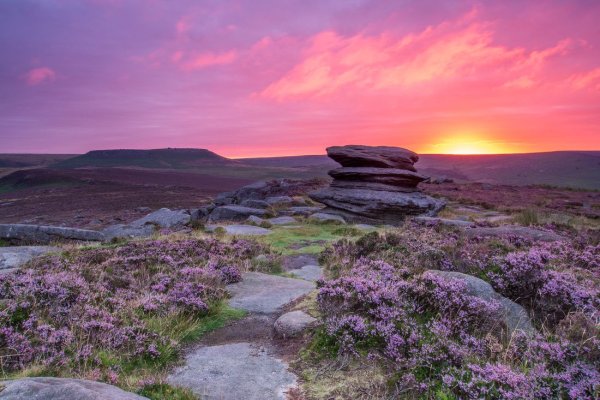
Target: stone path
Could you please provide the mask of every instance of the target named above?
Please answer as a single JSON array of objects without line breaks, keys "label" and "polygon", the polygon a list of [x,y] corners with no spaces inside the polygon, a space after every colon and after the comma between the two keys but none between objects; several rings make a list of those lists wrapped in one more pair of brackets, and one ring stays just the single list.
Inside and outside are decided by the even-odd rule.
[{"label": "stone path", "polygon": [[[210,334],[204,339],[207,343],[203,343],[187,355],[184,365],[173,372],[167,379],[170,384],[188,388],[203,399],[235,400],[239,399],[252,400],[284,400],[289,389],[296,386],[297,378],[288,368],[287,363],[277,354],[273,333],[273,325],[284,306],[300,298],[315,289],[315,282],[255,272],[249,272],[242,275],[243,281],[227,286],[231,297],[229,302],[230,306],[248,311],[250,314],[245,318]],[[314,256],[290,256],[284,263],[289,272],[311,271],[314,276],[321,275],[321,268],[317,265],[303,265],[303,263],[316,263]]]}]

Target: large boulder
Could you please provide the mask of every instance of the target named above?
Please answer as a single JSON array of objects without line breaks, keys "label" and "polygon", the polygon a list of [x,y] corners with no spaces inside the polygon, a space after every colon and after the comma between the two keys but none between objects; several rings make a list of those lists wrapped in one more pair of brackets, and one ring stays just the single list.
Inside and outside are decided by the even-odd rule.
[{"label": "large boulder", "polygon": [[277,334],[283,338],[299,336],[302,332],[317,323],[317,319],[314,318],[302,311],[293,311],[284,314],[277,319],[274,324],[274,328]]},{"label": "large boulder", "polygon": [[420,183],[426,180],[427,177],[416,172],[403,169],[391,168],[376,168],[370,167],[358,168],[347,167],[336,169],[329,171],[329,175],[333,178],[340,181],[354,181],[363,182],[363,181],[383,184],[392,186],[415,187]]},{"label": "large boulder", "polygon": [[376,147],[352,145],[346,146],[331,147],[327,149],[328,155],[344,167],[328,172],[334,179],[330,186],[310,193],[312,199],[327,206],[325,212],[340,215],[352,222],[399,224],[409,215],[418,215],[435,216],[440,209],[444,207],[444,202],[423,194],[417,189],[418,184],[429,179],[425,176],[417,173],[413,163],[418,162],[418,156],[411,151],[403,148],[380,146]]},{"label": "large boulder", "polygon": [[52,226],[33,225],[21,224],[0,224],[0,238],[12,243],[50,244],[54,242],[69,241],[102,241],[105,237],[101,232],[90,230],[75,228]]},{"label": "large boulder", "polygon": [[456,279],[465,283],[467,292],[469,295],[480,298],[487,301],[497,301],[501,307],[501,316],[508,332],[509,337],[515,331],[520,330],[529,333],[534,333],[535,330],[527,313],[523,307],[498,293],[494,290],[490,284],[474,276],[458,272],[450,271],[429,270],[424,273],[439,276],[446,279]]},{"label": "large boulder", "polygon": [[162,228],[170,228],[183,226],[189,223],[191,219],[189,211],[185,210],[171,210],[167,208],[162,208],[149,214],[144,217],[132,222],[129,226],[136,227],[142,227],[145,225],[155,225]]},{"label": "large boulder", "polygon": [[311,193],[311,198],[326,205],[325,212],[342,216],[347,220],[354,222],[396,224],[401,223],[409,215],[419,215],[434,216],[445,206],[445,202],[417,192],[407,193],[362,189],[343,189],[332,187]]},{"label": "large boulder", "polygon": [[235,221],[242,221],[246,220],[249,216],[253,215],[263,217],[268,216],[268,212],[266,210],[241,206],[234,205],[218,206],[212,211],[208,218],[208,222]]},{"label": "large boulder", "polygon": [[412,171],[416,171],[413,165],[417,162],[419,158],[417,154],[409,150],[397,147],[379,146],[346,145],[348,146],[337,146],[326,148],[328,156],[345,167],[365,167],[388,168],[398,168]]},{"label": "large boulder", "polygon": [[46,377],[40,377],[36,378],[26,378],[0,382],[0,400],[23,400],[27,399],[36,400],[143,400],[148,398],[134,394],[104,383],[78,379]]},{"label": "large boulder", "polygon": [[9,269],[17,268],[34,258],[48,253],[59,252],[61,248],[49,246],[9,246],[7,247],[0,247],[0,271],[5,271]]}]

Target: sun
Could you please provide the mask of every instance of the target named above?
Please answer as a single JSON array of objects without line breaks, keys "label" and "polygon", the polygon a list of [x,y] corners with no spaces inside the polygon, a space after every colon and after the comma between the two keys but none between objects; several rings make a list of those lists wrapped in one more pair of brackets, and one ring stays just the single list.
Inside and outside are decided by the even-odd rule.
[{"label": "sun", "polygon": [[509,153],[513,152],[507,144],[501,141],[495,140],[480,134],[474,133],[460,133],[456,134],[450,134],[442,137],[431,146],[432,153],[446,154],[463,155],[490,154],[496,154]]}]

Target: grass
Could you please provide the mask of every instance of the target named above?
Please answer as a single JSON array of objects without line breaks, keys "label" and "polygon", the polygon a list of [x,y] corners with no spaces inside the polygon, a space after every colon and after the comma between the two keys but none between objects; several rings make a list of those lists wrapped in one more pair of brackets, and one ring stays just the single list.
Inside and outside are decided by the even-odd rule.
[{"label": "grass", "polygon": [[354,236],[360,236],[362,232],[354,228],[331,224],[320,224],[306,223],[296,228],[286,228],[282,227],[274,228],[273,233],[257,239],[262,242],[268,244],[276,251],[284,255],[301,254],[317,254],[324,250],[327,244],[343,237]]},{"label": "grass", "polygon": [[172,400],[196,400],[199,398],[189,390],[172,386],[167,384],[161,383],[155,383],[147,385],[137,392],[142,396],[144,396],[152,400],[163,400],[167,399]]}]

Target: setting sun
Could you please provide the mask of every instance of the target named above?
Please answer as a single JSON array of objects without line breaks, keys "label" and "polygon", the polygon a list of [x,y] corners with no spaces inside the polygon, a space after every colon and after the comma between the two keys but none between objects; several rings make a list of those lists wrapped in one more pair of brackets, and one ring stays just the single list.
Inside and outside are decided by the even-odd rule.
[{"label": "setting sun", "polygon": [[441,138],[434,142],[427,152],[432,153],[461,155],[478,154],[500,154],[516,152],[516,148],[508,143],[476,133],[463,133],[461,134],[451,134]]}]

